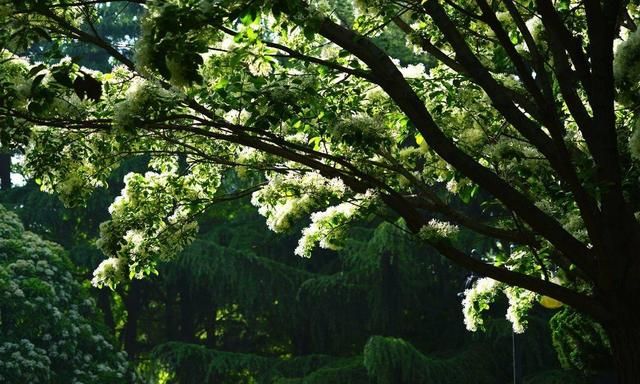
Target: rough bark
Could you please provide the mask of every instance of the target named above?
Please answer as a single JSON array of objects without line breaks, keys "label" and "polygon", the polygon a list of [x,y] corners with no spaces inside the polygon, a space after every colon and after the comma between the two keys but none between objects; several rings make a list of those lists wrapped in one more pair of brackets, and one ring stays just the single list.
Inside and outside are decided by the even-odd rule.
[{"label": "rough bark", "polygon": [[619,384],[625,384],[638,383],[640,379],[640,325],[636,309],[632,300],[628,302],[618,303],[615,312],[615,320],[604,326],[610,341],[612,353],[613,362],[616,373],[616,382]]},{"label": "rough bark", "polygon": [[0,190],[9,190],[12,186],[10,175],[11,161],[11,155],[8,153],[0,153]]}]

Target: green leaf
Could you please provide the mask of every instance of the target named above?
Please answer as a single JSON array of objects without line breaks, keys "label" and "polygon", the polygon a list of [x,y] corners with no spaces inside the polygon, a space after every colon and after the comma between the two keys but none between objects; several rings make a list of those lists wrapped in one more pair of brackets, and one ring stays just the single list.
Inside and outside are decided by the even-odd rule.
[{"label": "green leaf", "polygon": [[28,74],[29,77],[34,76],[39,72],[47,67],[46,66],[44,63],[42,63],[32,67],[29,71]]},{"label": "green leaf", "polygon": [[316,32],[312,29],[308,27],[306,27],[303,29],[303,33],[305,37],[309,40],[313,40]]},{"label": "green leaf", "polygon": [[33,79],[30,90],[33,95],[34,92],[41,83],[43,80],[46,74],[44,73],[38,75]]},{"label": "green leaf", "polygon": [[64,71],[54,71],[56,72],[52,72],[52,76],[56,81],[62,85],[70,88],[73,87],[73,83],[68,72]]},{"label": "green leaf", "polygon": [[260,19],[259,15],[259,11],[257,7],[251,7],[247,9],[240,15],[240,20],[243,25],[248,26],[252,24],[256,24],[258,23]]},{"label": "green leaf", "polygon": [[220,78],[216,83],[214,86],[214,90],[220,90],[226,88],[229,82],[229,79],[225,77],[226,78]]},{"label": "green leaf", "polygon": [[314,137],[309,140],[309,144],[312,144],[313,142],[313,149],[317,151],[318,150],[320,149],[321,136],[317,136],[315,137]]}]

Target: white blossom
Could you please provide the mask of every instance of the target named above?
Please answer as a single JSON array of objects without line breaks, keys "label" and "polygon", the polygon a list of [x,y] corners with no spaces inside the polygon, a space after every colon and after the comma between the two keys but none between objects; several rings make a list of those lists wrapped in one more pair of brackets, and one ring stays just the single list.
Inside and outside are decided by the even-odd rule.
[{"label": "white blossom", "polygon": [[104,259],[94,271],[93,274],[92,284],[97,287],[101,287],[104,285],[113,285],[120,281],[124,276],[124,271],[126,263],[125,261],[119,258],[112,258]]}]

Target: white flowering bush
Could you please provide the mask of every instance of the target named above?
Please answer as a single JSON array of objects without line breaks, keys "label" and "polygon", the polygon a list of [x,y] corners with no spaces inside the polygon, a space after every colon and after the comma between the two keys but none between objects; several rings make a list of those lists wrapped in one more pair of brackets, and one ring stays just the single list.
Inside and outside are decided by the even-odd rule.
[{"label": "white flowering bush", "polygon": [[109,339],[99,319],[95,302],[71,274],[72,266],[59,246],[25,230],[16,215],[0,206],[0,383],[58,383],[62,384],[101,383],[122,383],[130,381],[125,353],[117,350]]}]

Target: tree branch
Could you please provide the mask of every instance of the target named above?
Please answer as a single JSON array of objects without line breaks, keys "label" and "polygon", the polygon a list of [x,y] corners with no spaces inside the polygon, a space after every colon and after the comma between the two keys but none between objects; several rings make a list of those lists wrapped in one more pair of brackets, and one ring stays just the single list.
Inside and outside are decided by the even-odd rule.
[{"label": "tree branch", "polygon": [[546,238],[589,275],[593,272],[589,250],[563,228],[557,221],[540,210],[521,193],[488,169],[478,163],[454,144],[439,128],[421,101],[386,54],[369,40],[325,18],[320,25],[320,33],[326,38],[352,53],[366,63],[381,81],[381,86],[390,96],[413,123],[430,146],[446,161],[489,192],[509,208],[516,212],[532,228]]},{"label": "tree branch", "polygon": [[484,276],[503,282],[510,285],[516,286],[544,295],[554,298],[578,310],[591,316],[599,321],[607,321],[612,315],[594,299],[586,295],[561,286],[551,282],[517,272],[495,266],[473,258],[468,256],[454,247],[446,240],[436,240],[429,243],[442,254],[460,266],[479,273]]}]

